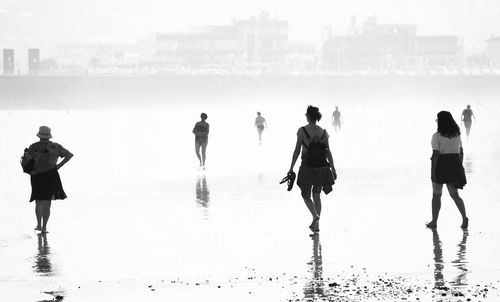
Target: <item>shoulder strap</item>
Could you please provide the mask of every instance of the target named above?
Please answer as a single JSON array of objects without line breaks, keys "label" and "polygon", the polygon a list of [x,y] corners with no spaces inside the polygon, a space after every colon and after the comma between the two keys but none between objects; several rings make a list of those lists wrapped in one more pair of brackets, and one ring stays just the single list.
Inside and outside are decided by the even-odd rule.
[{"label": "shoulder strap", "polygon": [[326,129],[324,129],[323,134],[321,138],[321,140],[322,142],[324,138],[326,133]]}]

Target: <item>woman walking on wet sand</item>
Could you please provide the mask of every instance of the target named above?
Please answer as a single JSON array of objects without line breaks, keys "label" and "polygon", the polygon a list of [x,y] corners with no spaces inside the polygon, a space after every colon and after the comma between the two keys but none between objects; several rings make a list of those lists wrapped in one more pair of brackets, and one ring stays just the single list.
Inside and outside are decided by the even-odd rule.
[{"label": "woman walking on wet sand", "polygon": [[[67,197],[63,189],[58,170],[72,158],[73,154],[57,143],[50,141],[52,137],[50,128],[45,126],[41,126],[37,135],[40,140],[29,147],[25,156],[30,159],[34,159],[34,164],[33,168],[29,173],[31,176],[31,184],[32,190],[30,202],[35,200],[36,206],[35,210],[37,222],[36,230],[47,234],[47,223],[50,216],[51,200],[64,199]],[[58,163],[58,158],[62,158],[62,161]]]},{"label": "woman walking on wet sand", "polygon": [[[198,159],[200,163],[200,167],[204,168],[206,159],[206,150],[208,142],[209,125],[206,121],[207,117],[207,113],[201,113],[201,121],[197,122],[194,127],[192,132],[195,136],[195,152]],[[200,148],[201,150],[201,156],[200,153]]]},{"label": "woman walking on wet sand", "polygon": [[306,117],[308,124],[298,129],[296,145],[293,154],[289,175],[293,173],[293,168],[302,149],[301,163],[298,176],[297,184],[301,190],[301,195],[306,205],[312,216],[312,222],[309,228],[314,232],[319,232],[319,222],[322,208],[320,196],[322,190],[327,194],[332,191],[332,186],[337,177],[331,152],[329,146],[329,136],[327,132],[316,124],[320,120],[322,115],[317,107],[309,106],[306,113]]},{"label": "woman walking on wet sand", "polygon": [[442,111],[437,114],[437,131],[432,137],[431,143],[433,151],[431,161],[431,176],[433,192],[432,201],[432,220],[425,225],[430,228],[436,228],[441,205],[441,199],[443,184],[446,184],[449,194],[454,201],[462,217],[462,221],[461,228],[467,229],[469,221],[466,212],[464,202],[459,195],[458,189],[463,189],[466,183],[466,178],[463,166],[463,150],[459,127],[453,118],[450,112]]}]

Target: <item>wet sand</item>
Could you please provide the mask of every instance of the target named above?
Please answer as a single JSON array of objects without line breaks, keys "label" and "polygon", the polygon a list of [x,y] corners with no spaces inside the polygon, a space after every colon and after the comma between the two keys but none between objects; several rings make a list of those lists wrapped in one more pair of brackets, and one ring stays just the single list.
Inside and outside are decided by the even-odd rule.
[{"label": "wet sand", "polygon": [[[491,137],[498,137],[499,128],[476,123],[470,140],[465,142],[465,165],[469,182],[462,193],[470,219],[470,228],[466,233],[460,229],[460,217],[451,199],[445,192],[437,233],[424,227],[430,216],[429,150],[436,105],[429,108],[411,107],[418,115],[431,118],[431,125],[420,128],[420,119],[412,115],[394,116],[397,125],[407,122],[408,132],[384,123],[363,141],[357,139],[368,128],[346,123],[341,133],[330,132],[339,178],[332,193],[324,197],[319,236],[311,237],[308,227],[311,219],[296,187],[290,192],[278,183],[287,171],[294,142],[295,131],[301,123],[278,118],[278,108],[262,110],[271,127],[264,132],[263,145],[257,145],[257,133],[251,128],[253,115],[248,116],[249,129],[235,135],[234,130],[220,122],[225,116],[231,125],[239,125],[244,108],[234,114],[208,114],[214,130],[209,142],[207,171],[197,170],[190,132],[195,120],[185,121],[165,110],[143,112],[75,111],[32,111],[2,112],[0,124],[8,141],[1,159],[2,173],[0,224],[0,301],[49,301],[63,297],[65,301],[370,301],[499,301],[500,224],[497,215],[500,205],[499,173],[495,168],[500,162],[500,144]],[[73,160],[60,171],[69,199],[54,202],[48,235],[34,233],[34,205],[28,203],[29,184],[27,175],[22,174],[17,160],[24,146],[32,142],[37,126],[48,121],[52,124],[55,139],[76,154]],[[354,106],[345,108],[345,116],[360,116],[371,125],[376,125],[377,114],[402,109],[394,105],[388,106]],[[494,120],[500,110],[490,103],[480,107],[482,120]],[[299,104],[288,109],[297,114],[306,107]],[[164,129],[185,129],[171,137]],[[179,115],[184,116],[194,108],[180,108]],[[236,152],[224,147],[229,143],[239,147]],[[399,144],[392,144],[396,136]]]}]

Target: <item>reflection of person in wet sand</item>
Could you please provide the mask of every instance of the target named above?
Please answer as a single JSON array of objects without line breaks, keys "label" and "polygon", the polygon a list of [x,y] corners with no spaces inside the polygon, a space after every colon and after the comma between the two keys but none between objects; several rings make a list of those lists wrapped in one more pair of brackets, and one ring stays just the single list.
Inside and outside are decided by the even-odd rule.
[{"label": "reflection of person in wet sand", "polygon": [[[297,183],[301,190],[301,194],[306,205],[312,216],[312,222],[309,228],[314,232],[319,232],[319,221],[322,208],[320,196],[322,190],[327,194],[332,191],[332,186],[337,177],[328,141],[329,137],[328,132],[315,124],[320,120],[322,115],[317,107],[308,106],[306,116],[308,124],[298,130],[296,144],[291,163],[289,174],[293,173],[293,169],[302,148],[301,165],[299,171]],[[313,197],[311,200],[311,192]]]},{"label": "reflection of person in wet sand", "polygon": [[[35,210],[37,222],[36,230],[43,233],[47,232],[47,223],[50,216],[51,200],[64,199],[67,197],[63,189],[58,170],[72,158],[73,154],[57,143],[50,141],[52,137],[50,128],[45,126],[41,126],[37,135],[40,140],[29,147],[26,153],[27,157],[34,158],[34,169],[29,173],[31,176],[31,183],[32,191],[30,201],[35,200],[36,204]],[[58,158],[62,158],[62,161],[58,163]]]},{"label": "reflection of person in wet sand", "polygon": [[203,175],[197,179],[196,188],[196,200],[200,203],[205,207],[207,207],[210,200],[210,195],[209,190],[207,184],[206,177]]},{"label": "reflection of person in wet sand", "polygon": [[332,115],[332,123],[335,130],[337,132],[341,130],[341,125],[343,121],[340,111],[338,110],[338,106],[335,106],[335,110]]},{"label": "reflection of person in wet sand", "polygon": [[310,237],[313,241],[313,256],[311,257],[311,261],[307,263],[310,268],[310,272],[312,272],[312,277],[304,287],[304,295],[305,299],[309,299],[326,298],[327,294],[325,293],[323,276],[322,263],[322,250],[320,241],[319,234],[315,234]]},{"label": "reflection of person in wet sand", "polygon": [[35,258],[35,262],[34,266],[35,272],[46,275],[52,275],[52,265],[50,259],[50,248],[48,245],[47,240],[46,233],[38,233],[38,253]]},{"label": "reflection of person in wet sand", "polygon": [[[206,150],[208,142],[209,125],[206,121],[208,115],[202,112],[201,116],[201,121],[197,122],[194,127],[192,132],[195,136],[195,149],[196,155],[200,163],[200,167],[204,167],[206,159]],[[200,153],[200,148],[201,150],[201,156]]]},{"label": "reflection of person in wet sand", "polygon": [[[460,286],[467,285],[467,272],[468,274],[466,255],[466,247],[467,243],[468,231],[463,229],[463,235],[461,240],[458,245],[457,259],[452,262],[455,267],[461,271],[459,273],[451,283],[455,286]],[[444,267],[444,263],[442,246],[437,229],[432,229],[433,235],[433,243],[434,263],[435,269],[434,267],[435,288],[443,288],[446,284],[443,274]]]},{"label": "reflection of person in wet sand", "polygon": [[450,113],[446,111],[440,111],[437,116],[437,131],[432,137],[431,143],[433,151],[431,159],[431,176],[433,192],[432,203],[432,221],[426,224],[428,228],[436,228],[441,205],[441,199],[443,184],[446,184],[449,194],[454,201],[462,217],[462,221],[461,228],[466,229],[468,228],[469,219],[466,215],[466,211],[464,203],[458,192],[458,189],[463,189],[466,183],[465,171],[463,167],[463,149],[460,134],[460,129]]},{"label": "reflection of person in wet sand", "polygon": [[468,105],[467,104],[467,108],[463,110],[461,118],[461,120],[464,125],[466,129],[466,134],[468,139],[469,136],[472,123],[472,118],[474,118],[474,122],[476,119],[473,113],[473,111],[469,108],[472,106]]},{"label": "reflection of person in wet sand", "polygon": [[261,142],[262,138],[262,134],[265,128],[267,128],[267,123],[265,118],[261,116],[261,112],[257,112],[257,116],[255,120],[255,126],[257,129],[259,137],[259,142]]}]

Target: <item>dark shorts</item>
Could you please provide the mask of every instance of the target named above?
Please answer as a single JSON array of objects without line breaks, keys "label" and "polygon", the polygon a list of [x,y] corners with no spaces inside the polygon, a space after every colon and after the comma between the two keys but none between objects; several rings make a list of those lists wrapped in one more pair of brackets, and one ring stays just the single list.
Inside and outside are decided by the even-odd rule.
[{"label": "dark shorts", "polygon": [[34,200],[47,200],[64,199],[67,197],[63,189],[60,177],[58,171],[55,169],[33,175],[31,175],[31,184],[32,190],[30,200],[30,202]]},{"label": "dark shorts", "polygon": [[320,193],[325,186],[329,187],[328,193],[331,191],[331,187],[334,183],[333,177],[330,168],[328,167],[313,168],[302,163],[298,173],[297,184],[301,190],[301,195],[306,198],[311,196],[311,192],[314,193]]},{"label": "dark shorts", "polygon": [[264,126],[263,125],[259,125],[258,127],[257,125],[257,129],[260,131],[263,131],[264,130]]},{"label": "dark shorts", "polygon": [[195,147],[198,148],[201,146],[202,146],[206,147],[208,143],[208,137],[196,137],[195,140]]},{"label": "dark shorts", "polygon": [[438,184],[443,184],[450,183],[454,185],[459,189],[463,189],[467,182],[466,179],[465,171],[463,167],[460,155],[455,153],[456,154],[440,154],[437,161],[435,173],[436,171],[435,179],[432,181]]}]

